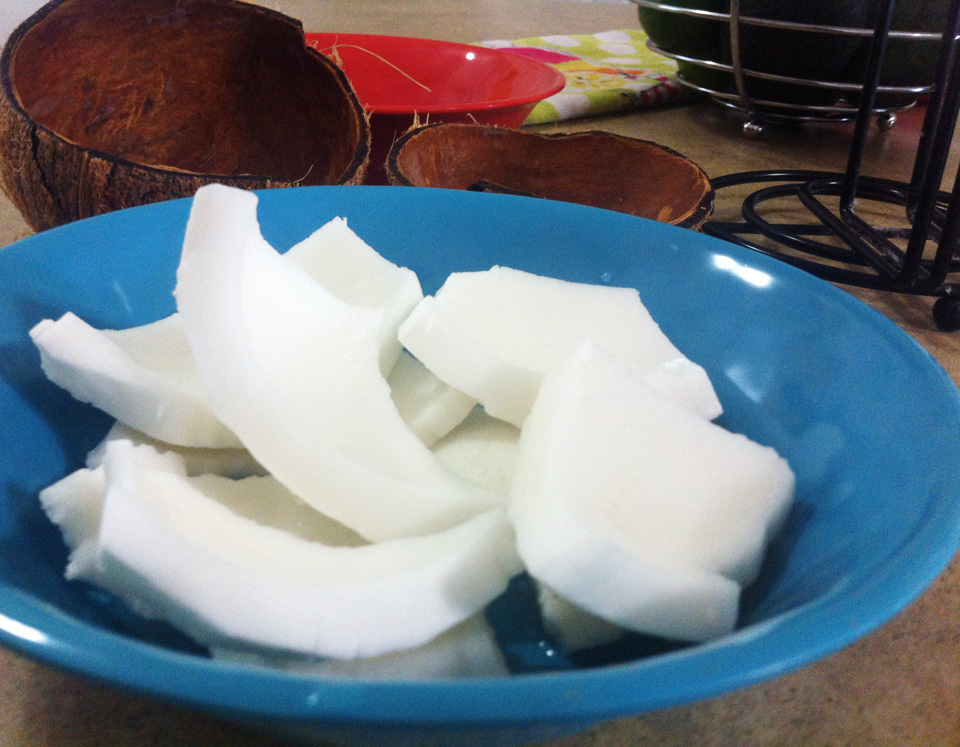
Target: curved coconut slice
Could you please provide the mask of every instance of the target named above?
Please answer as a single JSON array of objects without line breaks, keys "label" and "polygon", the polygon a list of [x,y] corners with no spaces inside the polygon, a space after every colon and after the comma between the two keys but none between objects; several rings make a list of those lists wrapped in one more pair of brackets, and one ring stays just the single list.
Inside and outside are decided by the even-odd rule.
[{"label": "curved coconut slice", "polygon": [[662,332],[633,289],[568,282],[503,267],[495,267],[488,271],[451,274],[434,296],[423,300],[400,327],[399,338],[409,351],[446,383],[476,398],[490,414],[520,427],[536,396],[543,375],[571,354],[584,338],[594,342],[651,385],[711,420],[723,411],[705,370],[685,357]]},{"label": "curved coconut slice", "polygon": [[373,656],[422,645],[475,614],[502,591],[520,568],[509,523],[502,509],[492,509],[453,528],[434,534],[354,547],[332,547],[253,520],[231,509],[202,482],[184,477],[181,469],[156,469],[142,464],[133,445],[121,441],[109,445],[105,461],[106,489],[98,539],[100,579],[112,591],[140,600],[201,642],[217,646],[261,646],[292,652],[342,659]]},{"label": "curved coconut slice", "polygon": [[457,427],[476,408],[476,400],[444,383],[406,351],[402,351],[388,378],[392,399],[401,417],[424,444],[430,447]]},{"label": "curved coconut slice", "polygon": [[178,446],[151,438],[140,432],[121,423],[115,423],[101,442],[88,453],[85,462],[87,468],[94,469],[102,464],[106,448],[112,441],[123,440],[129,441],[136,445],[147,445],[159,452],[173,452],[183,459],[187,475],[211,474],[234,479],[255,476],[264,476],[267,471],[243,448],[195,448]]},{"label": "curved coconut slice", "polygon": [[253,193],[212,184],[196,193],[187,228],[175,295],[196,362],[214,410],[266,469],[302,499],[373,541],[446,529],[501,501],[498,496],[449,473],[405,425],[391,399],[390,390],[379,369],[379,339],[383,314],[345,304],[272,249],[262,238],[256,216],[257,197]]},{"label": "curved coconut slice", "polygon": [[39,492],[41,504],[50,521],[57,525],[70,554],[65,572],[65,578],[86,578],[92,580],[96,574],[97,544],[96,540],[102,511],[105,482],[103,467],[95,469],[84,468],[77,470]]},{"label": "curved coconut slice", "polygon": [[335,218],[284,253],[286,259],[307,272],[326,289],[339,299],[350,305],[383,310],[381,331],[382,348],[380,361],[382,373],[387,376],[403,349],[396,336],[399,326],[423,295],[419,280],[413,271],[391,263],[374,250],[354,233],[343,218]]},{"label": "curved coconut slice", "polygon": [[531,574],[575,605],[629,629],[678,639],[703,640],[728,632],[735,624],[739,587],[754,579],[769,536],[779,525],[793,498],[794,478],[789,466],[775,451],[711,423],[656,392],[595,346],[586,343],[561,367],[547,375],[522,435],[510,512],[517,531],[519,551]]},{"label": "curved coconut slice", "polygon": [[235,480],[218,475],[202,474],[191,477],[187,475],[187,482],[204,495],[224,506],[234,513],[262,525],[274,528],[310,542],[318,542],[331,547],[356,547],[369,544],[354,531],[319,512],[290,492],[272,476],[253,476]]},{"label": "curved coconut slice", "polygon": [[253,652],[218,648],[211,651],[214,658],[241,664],[271,667],[299,674],[345,677],[362,677],[368,679],[412,680],[443,679],[459,677],[488,677],[509,675],[509,670],[491,627],[482,614],[477,614],[440,635],[425,645],[375,657],[347,660],[296,658],[265,655],[261,652]]},{"label": "curved coconut slice", "polygon": [[432,447],[433,454],[453,472],[475,483],[508,495],[516,468],[520,430],[504,421],[488,416],[482,408],[475,408],[458,427]]},{"label": "curved coconut slice", "polygon": [[[240,447],[240,442],[215,416],[207,400],[179,314],[148,324],[123,330],[98,330],[68,312],[59,321],[43,320],[30,332],[41,354],[42,365],[49,378],[81,400],[94,405],[128,425],[160,441],[174,445],[209,448]],[[284,257],[310,274],[315,280],[347,303],[384,310],[384,325],[381,331],[381,370],[391,369],[402,348],[395,335],[400,322],[423,296],[415,273],[386,261],[354,234],[342,219],[335,219],[287,252]]]},{"label": "curved coconut slice", "polygon": [[[102,514],[106,481],[104,468],[100,465],[77,470],[39,492],[39,500],[50,521],[58,527],[70,554],[65,574],[66,578],[83,578],[97,584],[100,577],[97,559],[98,551],[97,541]],[[183,464],[179,457],[162,454],[148,446],[134,446],[137,460],[143,465],[163,470],[182,470]]]},{"label": "curved coconut slice", "polygon": [[571,517],[564,506],[551,512],[544,504],[533,508],[525,497],[509,509],[517,535],[518,551],[530,575],[582,609],[626,629],[683,641],[705,641],[731,632],[737,620],[740,586],[719,574],[668,567],[648,561],[633,549],[620,546],[609,534],[593,531],[582,516]]},{"label": "curved coconut slice", "polygon": [[571,653],[607,644],[617,640],[625,634],[625,629],[581,608],[560,596],[556,592],[542,584],[537,584],[537,594],[539,607],[545,630],[556,640],[565,652]]},{"label": "curved coconut slice", "polygon": [[[111,429],[104,441],[88,454],[87,466],[70,474],[40,492],[41,503],[50,520],[60,528],[66,545],[72,551],[66,575],[70,578],[81,576],[91,579],[96,570],[86,568],[87,563],[96,563],[96,543],[101,519],[105,487],[104,459],[111,444],[121,441],[133,447],[137,464],[144,468],[174,472],[188,479],[197,488],[237,513],[261,524],[274,527],[311,541],[320,541],[333,546],[356,546],[366,543],[359,535],[307,505],[270,476],[249,473],[247,469],[251,464],[249,457],[236,459],[229,453],[237,450],[205,450],[218,453],[200,456],[192,449],[171,450],[166,444],[140,440],[136,431],[120,426]],[[223,474],[204,473],[201,468],[223,468]]]},{"label": "curved coconut slice", "polygon": [[58,320],[42,320],[29,332],[40,353],[43,371],[50,380],[68,391],[78,400],[92,404],[118,420],[158,440],[184,446],[217,447],[240,447],[240,442],[216,416],[210,407],[195,367],[181,320],[175,315],[147,325],[124,330],[98,330],[68,311]]}]

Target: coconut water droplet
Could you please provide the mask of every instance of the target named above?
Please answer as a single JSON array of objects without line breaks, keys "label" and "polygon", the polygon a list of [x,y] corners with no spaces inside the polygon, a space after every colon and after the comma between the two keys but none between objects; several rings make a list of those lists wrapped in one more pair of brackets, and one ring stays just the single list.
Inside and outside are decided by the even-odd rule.
[{"label": "coconut water droplet", "polygon": [[557,655],[557,651],[551,644],[551,643],[545,640],[540,640],[537,644],[542,654],[549,659]]},{"label": "coconut water droplet", "polygon": [[610,284],[613,278],[611,272],[603,272],[600,276],[601,283],[606,284]]}]

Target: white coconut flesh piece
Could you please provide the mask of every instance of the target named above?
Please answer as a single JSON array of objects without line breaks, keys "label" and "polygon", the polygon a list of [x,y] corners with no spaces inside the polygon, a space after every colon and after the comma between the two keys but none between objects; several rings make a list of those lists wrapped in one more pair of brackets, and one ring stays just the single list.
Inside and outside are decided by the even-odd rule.
[{"label": "white coconut flesh piece", "polygon": [[[51,522],[58,527],[70,554],[65,574],[66,578],[82,578],[98,584],[97,541],[102,514],[106,481],[104,468],[97,460],[93,460],[90,466],[76,470],[40,492],[39,497],[41,505]],[[163,470],[183,470],[183,461],[175,455],[161,453],[151,447],[131,443],[141,464]]]},{"label": "white coconut flesh piece", "polygon": [[[40,351],[43,369],[50,379],[82,401],[90,403],[128,425],[162,441],[178,445],[213,448],[240,446],[238,439],[215,417],[210,407],[178,314],[145,325],[124,329],[97,329],[68,312],[59,321],[43,320],[30,332]],[[392,368],[402,348],[396,335],[400,323],[423,296],[419,281],[414,272],[389,262],[362,241],[341,218],[335,218],[289,250],[284,256],[345,302],[362,307],[383,309],[384,314],[381,335],[381,368],[385,373]]]},{"label": "white coconut flesh piece", "polygon": [[546,632],[557,641],[563,651],[567,653],[573,653],[611,643],[622,637],[626,633],[623,628],[579,607],[542,584],[537,584],[537,598],[542,621]]},{"label": "white coconut flesh piece", "polygon": [[210,650],[214,659],[243,665],[268,667],[298,674],[332,677],[351,677],[381,680],[418,680],[506,676],[509,670],[493,631],[483,614],[477,614],[440,635],[425,645],[375,657],[346,660],[314,659],[303,657],[273,656],[259,652],[217,648]]},{"label": "white coconut flesh piece", "polygon": [[426,446],[430,447],[457,427],[474,409],[477,403],[475,399],[444,383],[406,351],[402,351],[387,379],[393,401],[401,417],[408,426]]},{"label": "white coconut flesh piece", "polygon": [[105,479],[103,467],[92,469],[82,468],[71,473],[39,492],[41,504],[50,521],[58,526],[69,553],[65,574],[66,579],[82,577],[92,581],[96,574],[97,538],[102,510]]},{"label": "white coconut flesh piece", "polygon": [[184,461],[186,473],[192,476],[204,474],[211,474],[236,479],[253,476],[263,476],[267,474],[263,467],[244,448],[210,448],[178,446],[154,439],[137,430],[118,422],[111,427],[101,443],[88,453],[85,463],[86,467],[92,469],[101,465],[107,445],[113,441],[120,440],[130,441],[137,445],[148,445],[160,452],[174,452]]},{"label": "white coconut flesh piece", "polygon": [[516,467],[520,430],[504,421],[491,417],[481,408],[474,408],[468,417],[456,428],[432,447],[433,454],[452,471],[475,483],[508,495],[511,487]]},{"label": "white coconut flesh piece", "polygon": [[[84,562],[91,558],[89,544],[95,545],[102,513],[106,480],[103,461],[111,443],[123,441],[132,446],[138,464],[145,467],[174,472],[185,477],[200,491],[239,514],[259,523],[272,526],[302,538],[335,546],[357,546],[366,543],[359,535],[304,503],[271,476],[243,474],[244,470],[236,470],[234,475],[194,471],[198,465],[232,467],[232,461],[225,459],[195,458],[195,450],[172,450],[157,442],[139,440],[137,432],[121,426],[112,428],[105,440],[88,454],[87,467],[76,470],[39,493],[41,504],[51,521],[59,527],[68,548]],[[71,559],[66,576],[75,578],[77,561]],[[134,438],[124,438],[128,433]]]},{"label": "white coconut flesh piece", "polygon": [[398,327],[423,296],[419,280],[413,271],[390,262],[367,244],[349,228],[346,219],[337,217],[333,219],[291,248],[284,255],[287,260],[306,271],[319,283],[336,297],[350,305],[382,310],[383,314],[380,330],[381,351],[380,356],[381,371],[385,376],[393,367],[403,348],[397,338]]},{"label": "white coconut flesh piece", "polygon": [[567,282],[504,267],[495,267],[488,271],[452,273],[434,296],[425,298],[400,327],[399,339],[409,351],[442,380],[476,398],[490,414],[520,427],[536,396],[543,375],[561,362],[583,339],[590,339],[654,387],[710,420],[723,411],[705,369],[686,358],[651,317],[635,289]]},{"label": "white coconut flesh piece", "polygon": [[[530,575],[582,609],[628,630],[681,641],[698,642],[713,639],[731,632],[736,625],[740,588],[737,583],[719,574],[701,571],[670,568],[650,562],[631,548],[621,547],[606,534],[597,533],[562,512],[550,516],[534,531],[520,509],[515,512],[514,526],[517,532],[518,550]],[[547,548],[542,537],[530,536],[547,532],[556,533],[555,547]]]},{"label": "white coconut flesh piece", "polygon": [[721,428],[657,392],[596,346],[585,342],[566,363],[547,375],[523,431],[509,511],[517,532],[519,551],[531,575],[577,606],[628,629],[683,640],[705,640],[729,632],[735,624],[740,586],[754,580],[768,539],[781,522],[793,499],[794,477],[786,462],[772,449]]},{"label": "white coconut flesh piece", "polygon": [[138,600],[205,645],[239,648],[259,646],[274,650],[340,659],[369,657],[423,645],[478,612],[505,589],[510,578],[521,570],[512,531],[503,509],[491,509],[451,529],[432,534],[356,546],[334,546],[296,536],[293,532],[253,520],[224,505],[222,494],[183,474],[182,468],[160,469],[139,459],[134,445],[120,441],[110,444],[104,463],[107,484],[98,535],[98,574],[95,581],[126,598]]},{"label": "white coconut flesh piece", "polygon": [[173,444],[195,447],[240,447],[240,442],[216,416],[210,406],[195,367],[181,321],[176,315],[143,326],[122,330],[98,330],[69,311],[56,321],[45,319],[31,329],[30,334],[40,353],[42,367],[47,377],[79,400],[93,405],[120,421],[154,438]]},{"label": "white coconut flesh piece", "polygon": [[262,238],[256,216],[257,196],[251,192],[211,184],[197,191],[188,223],[175,295],[197,366],[215,412],[266,469],[300,498],[373,541],[433,532],[453,526],[503,499],[450,473],[402,421],[378,364],[383,312],[345,304],[278,253]]}]

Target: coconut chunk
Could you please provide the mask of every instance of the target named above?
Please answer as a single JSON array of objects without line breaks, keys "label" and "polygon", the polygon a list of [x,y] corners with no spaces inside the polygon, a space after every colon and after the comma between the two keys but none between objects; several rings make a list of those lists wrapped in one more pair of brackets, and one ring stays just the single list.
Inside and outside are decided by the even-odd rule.
[{"label": "coconut chunk", "polygon": [[271,474],[308,503],[373,541],[433,532],[454,526],[503,499],[450,473],[408,428],[397,411],[379,365],[383,312],[345,304],[274,250],[262,237],[256,217],[257,197],[254,193],[210,184],[197,191],[188,223],[175,295],[197,366],[215,412]]},{"label": "coconut chunk", "polygon": [[50,521],[58,526],[69,553],[65,574],[68,579],[81,577],[93,580],[96,574],[97,546],[96,542],[102,510],[105,476],[102,468],[92,469],[82,468],[71,473],[39,492],[41,504]]},{"label": "coconut chunk", "polygon": [[572,653],[614,642],[625,634],[625,629],[581,608],[560,596],[556,592],[542,584],[537,584],[537,599],[542,621],[545,629],[559,644],[563,651]]},{"label": "coconut chunk", "polygon": [[304,270],[335,296],[346,303],[354,306],[383,310],[380,332],[381,348],[380,362],[382,373],[387,376],[403,349],[396,336],[399,326],[423,296],[419,280],[413,271],[390,262],[368,245],[348,227],[346,219],[339,217],[331,220],[289,249],[284,255],[287,260]]},{"label": "coconut chunk", "polygon": [[121,330],[98,330],[69,311],[57,320],[44,319],[31,329],[30,334],[41,355],[41,365],[47,377],[79,400],[93,405],[120,421],[156,439],[177,445],[201,447],[240,447],[240,442],[216,416],[210,406],[196,370],[181,321],[176,314],[143,326]]},{"label": "coconut chunk", "polygon": [[[160,441],[181,446],[209,448],[240,447],[240,442],[215,416],[209,404],[178,313],[155,322],[126,329],[96,329],[69,312],[57,321],[43,319],[30,333],[40,352],[43,370],[50,379],[82,401],[90,403],[122,422]],[[380,367],[384,374],[391,370],[402,348],[396,336],[399,325],[423,295],[416,273],[385,260],[348,228],[345,219],[335,218],[290,249],[284,257],[346,303],[382,311]]]},{"label": "coconut chunk", "polygon": [[148,445],[160,453],[172,451],[182,458],[188,475],[212,474],[235,479],[253,476],[263,476],[267,472],[244,448],[219,448],[185,447],[167,443],[150,437],[137,430],[118,422],[111,427],[102,441],[88,453],[85,462],[86,467],[92,469],[101,465],[108,444],[117,440],[126,440],[138,445]]},{"label": "coconut chunk", "polygon": [[[65,573],[66,579],[83,578],[93,583],[101,583],[101,576],[97,558],[98,552],[97,541],[102,514],[106,481],[105,470],[101,464],[97,463],[92,466],[78,469],[39,492],[41,505],[51,522],[58,527],[70,553]],[[184,466],[182,460],[178,456],[162,454],[151,447],[130,443],[140,464],[163,470],[183,471]],[[148,612],[134,601],[135,606],[143,612]]]},{"label": "coconut chunk", "polygon": [[244,651],[218,648],[210,651],[215,659],[241,664],[275,668],[294,673],[322,676],[359,677],[368,679],[413,680],[444,679],[459,677],[491,677],[509,675],[509,670],[493,631],[483,614],[477,614],[422,646],[373,657],[348,660],[320,659],[270,655],[260,651]]},{"label": "coconut chunk", "polygon": [[95,548],[102,512],[106,482],[103,463],[111,444],[121,441],[133,448],[136,461],[142,467],[174,472],[186,478],[199,490],[239,514],[259,523],[291,533],[296,536],[334,546],[355,546],[366,543],[359,535],[304,503],[271,476],[259,474],[245,474],[246,470],[236,470],[234,475],[198,473],[196,467],[218,465],[230,471],[234,461],[223,457],[195,457],[196,450],[172,449],[147,441],[125,438],[129,428],[113,428],[104,440],[88,456],[87,467],[76,470],[40,492],[40,501],[51,522],[59,527],[71,555],[66,575],[70,578],[85,575],[89,581],[93,570],[81,570],[79,566],[95,561]]},{"label": "coconut chunk", "polygon": [[399,338],[407,349],[442,380],[477,399],[490,414],[520,427],[528,414],[544,374],[570,355],[583,340],[590,339],[651,385],[710,420],[723,411],[705,369],[686,358],[664,334],[643,305],[635,289],[570,282],[497,266],[488,271],[452,273],[433,297],[425,298],[400,327]]},{"label": "coconut chunk", "polygon": [[452,471],[475,483],[503,493],[505,497],[510,491],[516,467],[520,430],[505,422],[487,415],[482,408],[474,408],[468,417],[456,428],[432,447],[433,453]]},{"label": "coconut chunk", "polygon": [[139,600],[205,645],[233,647],[261,646],[287,652],[341,659],[369,657],[423,645],[473,615],[504,590],[510,578],[520,570],[510,525],[502,509],[492,509],[444,532],[357,546],[334,546],[244,517],[201,481],[184,476],[182,466],[164,470],[138,459],[134,445],[120,441],[110,444],[105,460],[106,486],[98,537],[98,583],[125,597]]},{"label": "coconut chunk", "polygon": [[769,536],[779,525],[793,500],[794,474],[777,452],[717,426],[657,392],[596,346],[585,342],[566,363],[547,376],[523,430],[509,513],[517,531],[519,552],[531,574],[573,604],[628,629],[684,640],[705,640],[729,632],[735,624],[740,586],[755,578]]},{"label": "coconut chunk", "polygon": [[431,447],[455,428],[473,411],[477,403],[475,399],[444,383],[406,351],[402,351],[388,378],[392,399],[404,421],[425,445]]}]

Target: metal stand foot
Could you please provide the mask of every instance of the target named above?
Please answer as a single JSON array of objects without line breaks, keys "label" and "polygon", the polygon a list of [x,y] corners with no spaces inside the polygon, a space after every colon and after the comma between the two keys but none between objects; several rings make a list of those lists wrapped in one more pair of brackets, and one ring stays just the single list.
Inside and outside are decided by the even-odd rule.
[{"label": "metal stand foot", "polygon": [[891,131],[895,125],[897,120],[896,115],[892,112],[881,112],[877,118],[877,126],[882,131]]}]

